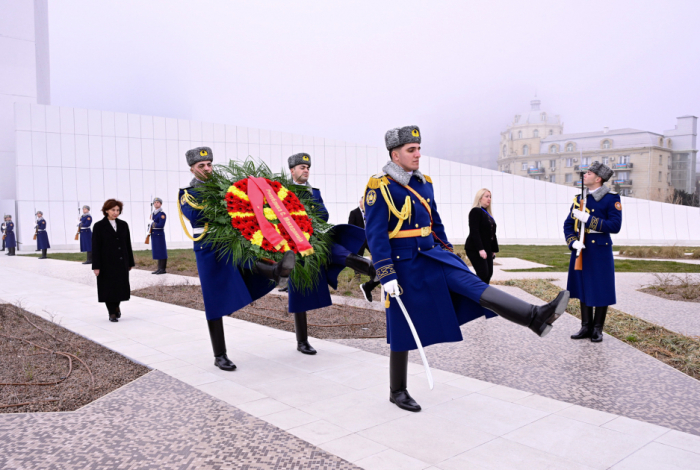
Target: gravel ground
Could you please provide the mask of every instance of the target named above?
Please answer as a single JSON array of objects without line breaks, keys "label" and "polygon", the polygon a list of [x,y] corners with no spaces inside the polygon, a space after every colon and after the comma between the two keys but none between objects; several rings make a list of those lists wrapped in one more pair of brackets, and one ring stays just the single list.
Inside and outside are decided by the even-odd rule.
[{"label": "gravel ground", "polygon": [[[102,346],[39,317],[10,304],[0,304],[0,403],[0,413],[73,411],[107,394],[149,372],[147,367],[137,364]],[[14,405],[29,403],[21,406]]]},{"label": "gravel ground", "polygon": [[[369,309],[364,309],[341,305],[334,305],[321,309],[313,310],[308,312],[308,328],[310,336],[322,339],[386,338],[386,324],[385,313]],[[287,298],[283,296],[268,295],[229,316],[286,331],[294,332],[294,316],[287,311]],[[181,285],[179,286],[155,286],[133,291],[133,295],[194,309],[204,311],[204,305],[200,286],[192,285]]]}]

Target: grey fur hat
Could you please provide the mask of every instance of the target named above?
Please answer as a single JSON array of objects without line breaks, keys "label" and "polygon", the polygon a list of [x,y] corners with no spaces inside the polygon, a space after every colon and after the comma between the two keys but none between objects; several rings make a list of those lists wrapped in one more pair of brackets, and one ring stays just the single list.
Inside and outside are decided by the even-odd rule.
[{"label": "grey fur hat", "polygon": [[163,204],[163,200],[161,198],[157,197],[156,196],[153,200],[153,203],[157,202],[161,202],[159,203]]},{"label": "grey fur hat", "polygon": [[89,205],[85,205],[81,207],[83,208],[81,209],[88,209],[89,212],[91,209]]},{"label": "grey fur hat", "polygon": [[213,153],[210,147],[197,147],[186,152],[187,165],[191,167],[197,163],[203,161],[213,161]]},{"label": "grey fur hat", "polygon": [[421,138],[419,126],[412,125],[391,129],[385,133],[385,141],[387,149],[390,151],[405,144],[412,143],[421,143]]},{"label": "grey fur hat", "polygon": [[39,210],[40,211],[37,211],[35,215],[41,214],[43,217],[43,212]]},{"label": "grey fur hat", "polygon": [[293,155],[288,158],[288,163],[290,170],[296,166],[301,164],[305,164],[311,167],[311,161],[309,153],[298,153]]},{"label": "grey fur hat", "polygon": [[611,178],[613,174],[613,170],[606,165],[596,161],[589,166],[588,170],[600,177],[604,181],[602,182],[606,182]]}]

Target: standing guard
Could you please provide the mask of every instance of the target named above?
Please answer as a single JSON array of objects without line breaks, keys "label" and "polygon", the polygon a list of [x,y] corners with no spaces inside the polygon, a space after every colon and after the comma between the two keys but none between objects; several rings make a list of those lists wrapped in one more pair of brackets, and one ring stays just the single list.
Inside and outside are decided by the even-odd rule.
[{"label": "standing guard", "polygon": [[[544,306],[534,306],[481,281],[453,251],[437,209],[432,180],[419,171],[421,134],[417,125],[388,130],[385,137],[391,160],[383,169],[383,173],[370,178],[365,193],[367,239],[378,277],[386,294],[387,341],[390,345],[390,401],[405,410],[416,412],[422,409],[407,391],[408,351],[418,348],[419,341],[423,346],[439,343],[463,340],[460,325],[483,316],[493,317],[495,313],[508,320],[527,327],[540,336],[546,335],[567,306],[569,292],[561,291],[555,300]],[[398,300],[399,295],[406,309],[405,315]],[[415,329],[417,335],[412,334],[411,324]]]},{"label": "standing guard", "polygon": [[[179,190],[178,207],[182,225],[186,234],[193,242],[205,308],[205,312],[215,359],[214,365],[225,371],[232,371],[236,369],[235,364],[227,357],[223,323],[222,317],[231,314],[270,292],[281,279],[289,276],[295,264],[295,255],[293,251],[287,251],[280,262],[269,264],[258,261],[251,265],[242,266],[220,257],[212,245],[206,239],[208,224],[202,213],[203,208],[198,201],[198,188],[208,179],[213,170],[212,164],[213,155],[210,147],[199,147],[186,152],[187,162],[194,177],[188,187]],[[188,219],[194,232],[192,237],[187,231],[183,217]]]},{"label": "standing guard", "polygon": [[8,250],[7,256],[15,256],[15,252],[17,244],[15,235],[14,230],[14,224],[12,221],[12,216],[8,214],[5,217],[5,232],[4,237],[6,246]]},{"label": "standing guard", "polygon": [[37,220],[35,230],[36,228],[37,244],[37,250],[41,250],[41,255],[39,259],[47,259],[47,250],[50,246],[46,229],[47,224],[45,219],[43,218],[43,214],[41,211],[37,211],[36,214]]},{"label": "standing guard", "polygon": [[81,264],[92,264],[92,232],[91,228],[92,222],[92,217],[90,213],[90,206],[85,205],[81,208],[83,213],[80,218],[78,226],[79,230],[80,252],[87,252],[87,260]]},{"label": "standing guard", "polygon": [[166,215],[162,209],[163,200],[157,197],[153,201],[154,210],[150,217],[152,221],[150,229],[152,252],[152,258],[158,262],[157,270],[151,274],[166,274],[166,269],[168,256],[166,242],[164,234],[164,229],[166,221]]},{"label": "standing guard", "polygon": [[[567,244],[572,252],[568,274],[567,288],[571,293],[571,297],[580,299],[581,317],[581,330],[570,337],[573,339],[589,338],[593,342],[601,342],[603,338],[603,329],[608,307],[616,303],[615,282],[615,270],[611,234],[620,233],[622,218],[621,197],[604,184],[613,174],[613,170],[597,161],[590,165],[588,172],[582,174],[584,197],[577,195],[564,224],[564,232]],[[580,257],[579,268],[577,269],[577,251]]]},{"label": "standing guard", "polygon": [[[289,288],[288,311],[294,314],[297,350],[304,354],[314,355],[318,352],[308,343],[307,311],[332,306],[329,284],[336,290],[338,276],[344,268],[349,267],[357,272],[374,278],[376,274],[373,266],[370,260],[356,254],[365,242],[366,238],[364,230],[352,225],[336,225],[333,231],[335,241],[331,247],[331,262],[330,266],[322,268],[320,278],[312,291],[302,291],[289,282]],[[311,163],[311,159],[309,153],[299,153],[288,157],[288,163],[294,184],[306,186],[311,193],[314,203],[312,207],[318,211],[322,219],[327,222],[329,218],[328,212],[318,188],[314,188],[308,183]]]}]

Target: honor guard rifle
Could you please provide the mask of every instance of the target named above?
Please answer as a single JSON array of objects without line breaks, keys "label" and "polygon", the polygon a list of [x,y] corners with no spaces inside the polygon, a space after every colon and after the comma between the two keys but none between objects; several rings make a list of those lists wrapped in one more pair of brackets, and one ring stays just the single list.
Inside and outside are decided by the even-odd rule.
[{"label": "honor guard rifle", "polygon": [[81,209],[80,202],[78,206],[79,214],[79,220],[77,228],[77,232],[75,236],[75,241],[77,241],[79,240],[82,222],[81,221]]},{"label": "honor guard rifle", "polygon": [[35,233],[33,237],[33,240],[37,240],[38,232],[38,219],[36,209],[34,206],[35,220]]},{"label": "honor guard rifle", "polygon": [[153,198],[151,194],[150,213],[149,218],[151,219],[151,223],[149,224],[148,229],[147,235],[144,243],[148,245],[150,242],[150,238],[151,238],[153,219],[152,221],[153,211]]},{"label": "honor guard rifle", "polygon": [[[582,188],[581,197],[579,204],[579,210],[585,213],[586,209],[586,189],[584,185],[584,174],[585,173],[581,172],[581,184]],[[575,271],[582,271],[582,248],[578,248],[577,252],[575,264]],[[580,229],[579,236],[579,240],[583,245],[585,237],[585,225],[582,221],[578,220],[577,221],[579,224]]]}]

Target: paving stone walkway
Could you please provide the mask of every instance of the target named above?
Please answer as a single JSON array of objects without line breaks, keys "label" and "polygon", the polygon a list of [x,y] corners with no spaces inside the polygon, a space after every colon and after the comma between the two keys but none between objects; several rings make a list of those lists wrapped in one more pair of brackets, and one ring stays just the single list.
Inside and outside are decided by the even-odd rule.
[{"label": "paving stone walkway", "polygon": [[[383,356],[338,343],[313,339],[318,356],[303,356],[295,350],[294,334],[225,317],[229,354],[240,368],[234,372],[222,372],[213,366],[206,325],[201,312],[136,297],[123,305],[120,323],[108,323],[105,307],[96,303],[96,291],[81,271],[90,269],[75,262],[0,257],[0,300],[22,303],[25,308],[46,318],[51,314],[66,327],[161,372],[152,373],[78,412],[46,415],[7,415],[0,417],[0,454],[10,468],[60,468],[60,458],[84,468],[291,468],[353,468],[347,462],[366,469],[556,468],[561,469],[615,468],[620,469],[696,468],[700,457],[700,436],[596,410],[435,368],[436,387],[429,392],[420,364],[410,365],[411,391],[425,408],[420,414],[407,413],[388,403],[388,361]],[[207,410],[193,416],[189,427],[178,410],[189,399]],[[111,450],[106,441],[119,438],[115,430],[125,432],[124,452]],[[557,361],[532,352],[517,361]],[[88,424],[75,425],[81,413],[94,413]],[[165,387],[157,393],[137,393],[141,386]],[[235,428],[235,437],[221,441],[213,437]],[[168,437],[180,430],[183,436],[169,448]],[[516,354],[502,341],[503,357]],[[143,428],[148,439],[128,437]],[[263,444],[257,449],[256,432],[263,433]],[[557,377],[542,374],[542,381],[555,381]],[[140,281],[157,278],[145,272]],[[107,430],[90,434],[89,428]],[[181,402],[167,397],[185,396]],[[313,466],[300,462],[311,458]],[[32,449],[42,445],[43,453]],[[221,445],[233,448],[222,452]]]}]

